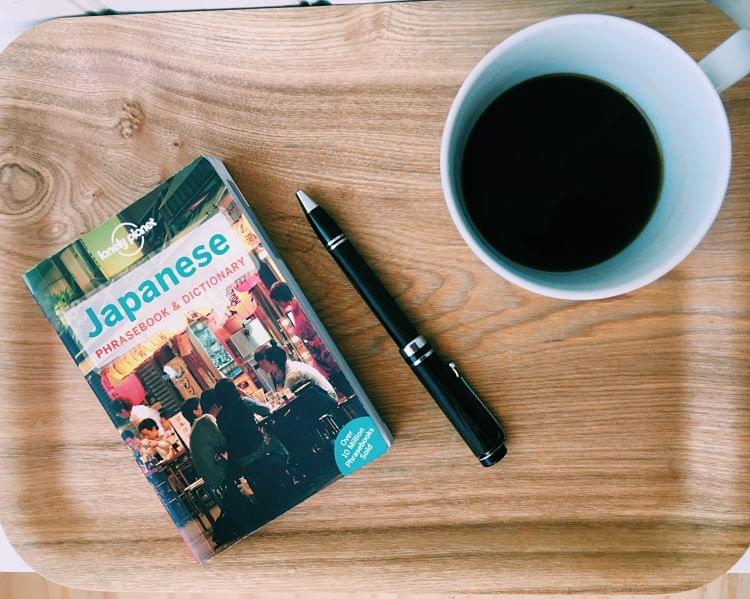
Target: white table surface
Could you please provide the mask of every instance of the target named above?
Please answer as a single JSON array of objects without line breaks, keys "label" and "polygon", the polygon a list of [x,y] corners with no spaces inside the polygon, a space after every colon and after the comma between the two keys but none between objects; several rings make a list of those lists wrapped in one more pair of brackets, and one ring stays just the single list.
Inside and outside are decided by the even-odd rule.
[{"label": "white table surface", "polygon": [[18,555],[10,544],[1,527],[0,528],[0,572],[30,572],[32,570]]}]

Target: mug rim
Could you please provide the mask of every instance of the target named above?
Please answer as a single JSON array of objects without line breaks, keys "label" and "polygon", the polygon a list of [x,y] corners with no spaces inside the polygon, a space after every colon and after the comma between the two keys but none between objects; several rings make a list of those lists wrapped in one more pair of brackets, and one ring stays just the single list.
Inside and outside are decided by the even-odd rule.
[{"label": "mug rim", "polygon": [[[440,152],[440,172],[443,195],[454,225],[465,242],[476,256],[496,273],[508,281],[522,288],[540,295],[561,299],[576,300],[602,299],[627,293],[649,284],[668,273],[687,257],[697,246],[713,224],[723,203],[730,177],[732,157],[731,150],[731,133],[725,109],[718,92],[698,63],[680,46],[664,34],[646,25],[630,19],[605,14],[583,13],[549,18],[530,25],[512,34],[491,49],[472,69],[464,80],[452,103],[443,129]],[[557,286],[533,281],[508,269],[497,257],[503,254],[497,250],[485,248],[483,244],[488,244],[461,208],[459,200],[452,192],[452,181],[449,177],[449,144],[455,133],[457,114],[475,84],[499,55],[530,37],[551,28],[576,22],[591,25],[600,25],[608,21],[613,22],[657,39],[675,52],[675,56],[690,66],[696,79],[709,93],[718,117],[726,160],[722,161],[722,172],[717,173],[715,191],[706,203],[703,217],[692,233],[669,258],[647,272],[618,285],[605,285],[592,289],[566,289],[563,284]],[[586,269],[568,272],[584,272]]]}]

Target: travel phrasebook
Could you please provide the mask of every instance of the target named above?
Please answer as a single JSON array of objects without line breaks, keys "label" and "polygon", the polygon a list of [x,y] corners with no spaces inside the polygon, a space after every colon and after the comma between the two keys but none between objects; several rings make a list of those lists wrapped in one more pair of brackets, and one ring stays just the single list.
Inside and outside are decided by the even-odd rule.
[{"label": "travel phrasebook", "polygon": [[27,272],[23,279],[106,411],[137,465],[144,473],[197,560],[203,562],[244,536],[253,532],[341,476],[345,476],[387,452],[391,436],[220,160],[202,156],[116,215]]}]

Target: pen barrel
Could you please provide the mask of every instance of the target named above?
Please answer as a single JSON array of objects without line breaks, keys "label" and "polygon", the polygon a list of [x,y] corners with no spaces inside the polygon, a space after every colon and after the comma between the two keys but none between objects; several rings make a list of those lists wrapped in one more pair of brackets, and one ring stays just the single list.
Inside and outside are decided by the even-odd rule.
[{"label": "pen barrel", "polygon": [[419,335],[418,333],[401,309],[352,244],[347,240],[330,252],[354,287],[396,343],[400,349]]},{"label": "pen barrel", "polygon": [[492,466],[505,455],[505,435],[501,425],[485,404],[459,375],[457,371],[441,359],[436,353],[432,352],[416,365],[412,364],[412,368],[417,376],[432,396],[440,408],[474,454],[484,466]]},{"label": "pen barrel", "polygon": [[500,424],[481,399],[460,374],[454,364],[442,361],[417,331],[357,250],[329,215],[300,190],[297,195],[315,232],[334,258],[349,280],[398,346],[403,357],[474,454],[483,466],[492,466],[506,454],[505,435]]}]

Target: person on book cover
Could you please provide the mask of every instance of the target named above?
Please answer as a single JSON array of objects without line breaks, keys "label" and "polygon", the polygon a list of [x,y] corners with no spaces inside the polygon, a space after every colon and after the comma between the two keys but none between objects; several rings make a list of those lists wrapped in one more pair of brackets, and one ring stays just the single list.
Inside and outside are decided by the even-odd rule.
[{"label": "person on book cover", "polygon": [[214,500],[223,512],[220,518],[222,523],[214,533],[217,543],[221,544],[226,539],[230,539],[254,529],[259,523],[252,517],[250,500],[255,493],[248,487],[244,497],[233,479],[227,461],[223,455],[226,449],[226,441],[217,424],[215,415],[210,413],[213,409],[218,413],[215,390],[211,389],[203,392],[201,399],[193,397],[185,400],[181,408],[181,413],[191,425],[190,440],[190,449],[193,464],[198,474],[205,482]]},{"label": "person on book cover", "polygon": [[348,381],[339,368],[333,356],[319,335],[290,289],[287,283],[278,280],[270,289],[270,296],[281,310],[285,313],[291,313],[294,333],[301,339],[310,352],[319,370],[343,396],[349,397],[355,393]]},{"label": "person on book cover", "polygon": [[227,379],[222,379],[215,387],[222,395],[222,399],[227,394],[234,396],[238,393],[242,402],[254,421],[259,424],[264,440],[264,445],[261,449],[261,453],[264,454],[263,465],[266,469],[278,471],[279,475],[274,486],[288,492],[294,486],[296,481],[300,478],[299,465],[291,456],[284,442],[265,426],[263,420],[272,414],[272,410],[265,404],[260,402],[251,396],[247,396],[232,383]]},{"label": "person on book cover", "polygon": [[211,388],[203,391],[200,398],[201,410],[203,414],[209,414],[214,417],[215,422],[222,407],[220,406],[217,398],[215,389]]},{"label": "person on book cover", "polygon": [[160,413],[155,409],[145,404],[141,404],[133,406],[121,400],[114,400],[112,408],[113,412],[120,418],[131,423],[136,430],[144,419],[151,419],[156,423],[160,432],[164,432],[164,427]]},{"label": "person on book cover", "polygon": [[265,416],[269,413],[267,408],[261,409],[256,402],[245,401],[231,380],[222,378],[215,386],[216,396],[220,410],[216,421],[226,441],[226,448],[229,461],[248,482],[257,496],[257,504],[265,509],[278,504],[280,498],[278,492],[280,488],[279,473],[270,466],[267,456],[272,453],[277,453],[283,445],[277,441],[268,441],[256,422],[255,415]]},{"label": "person on book cover", "polygon": [[289,359],[285,350],[273,340],[269,343],[258,347],[254,353],[254,357],[261,369],[270,374],[277,388],[285,388],[293,390],[304,382],[309,382],[319,388],[329,396],[333,402],[337,402],[337,396],[333,386],[320,371],[313,366],[302,362]]},{"label": "person on book cover", "polygon": [[157,422],[150,418],[145,418],[138,426],[138,430],[141,437],[141,452],[146,461],[152,460],[158,455],[163,460],[168,460],[176,456],[176,451],[173,446],[175,444],[168,433],[159,429]]},{"label": "person on book cover", "polygon": [[[226,442],[216,423],[216,419],[212,414],[203,412],[200,399],[194,397],[186,399],[181,407],[181,413],[191,425],[190,438],[190,450],[194,467],[200,476],[210,488],[216,489],[224,485],[227,475],[227,470],[225,461],[218,459],[226,446]],[[206,403],[215,403],[207,397]]]}]

